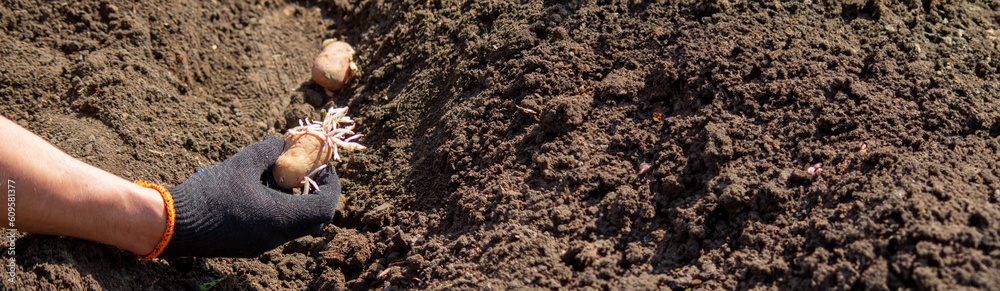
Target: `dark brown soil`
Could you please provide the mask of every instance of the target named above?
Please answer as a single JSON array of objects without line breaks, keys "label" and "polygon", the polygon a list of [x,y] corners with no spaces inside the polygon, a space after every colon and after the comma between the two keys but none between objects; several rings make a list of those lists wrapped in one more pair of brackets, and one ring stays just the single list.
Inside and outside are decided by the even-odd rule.
[{"label": "dark brown soil", "polygon": [[[502,0],[462,1],[258,2],[162,1],[9,1],[0,8],[0,111],[70,154],[123,177],[176,185],[199,168],[218,162],[267,134],[280,134],[297,118],[318,117],[318,107],[349,105],[370,150],[351,154],[337,167],[346,193],[336,219],[321,232],[293,241],[256,259],[185,259],[144,262],[115,248],[75,239],[23,234],[16,242],[17,272],[13,289],[190,289],[224,276],[214,290],[415,288],[458,289],[751,289],[997,289],[1000,276],[1000,2],[861,1],[754,4],[714,1],[598,3],[579,1],[511,3]],[[355,45],[361,76],[330,99],[310,80],[309,69],[323,38],[336,37]],[[805,170],[818,162],[824,166],[815,176]]]}]

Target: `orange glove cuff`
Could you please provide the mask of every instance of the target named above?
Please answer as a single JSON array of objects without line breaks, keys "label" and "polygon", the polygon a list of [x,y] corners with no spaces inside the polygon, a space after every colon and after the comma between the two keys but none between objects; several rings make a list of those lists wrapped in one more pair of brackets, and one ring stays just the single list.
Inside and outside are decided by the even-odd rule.
[{"label": "orange glove cuff", "polygon": [[134,183],[140,186],[156,190],[158,191],[163,199],[167,213],[167,221],[166,228],[162,237],[151,253],[138,257],[142,260],[149,260],[156,257],[161,254],[169,242],[173,234],[175,221],[175,211],[172,197],[169,191],[161,185],[138,180]]}]

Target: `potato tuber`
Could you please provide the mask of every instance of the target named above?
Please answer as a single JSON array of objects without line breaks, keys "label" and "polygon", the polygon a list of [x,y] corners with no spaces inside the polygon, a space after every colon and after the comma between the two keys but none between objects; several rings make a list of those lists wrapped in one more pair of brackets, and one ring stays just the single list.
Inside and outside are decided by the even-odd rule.
[{"label": "potato tuber", "polygon": [[309,193],[310,186],[318,187],[311,177],[327,166],[329,159],[340,160],[339,147],[350,151],[367,149],[365,147],[353,141],[362,135],[353,133],[354,122],[351,118],[346,116],[347,107],[329,110],[322,122],[306,120],[300,120],[300,125],[287,131],[283,152],[277,160],[273,168],[274,178],[280,187],[289,188],[305,187],[302,193]]},{"label": "potato tuber", "polygon": [[325,88],[327,95],[332,95],[333,91],[341,90],[345,85],[353,76],[357,69],[357,65],[353,61],[354,50],[350,45],[345,42],[332,39],[328,39],[323,41],[323,50],[316,58],[312,70],[312,77],[315,82]]}]

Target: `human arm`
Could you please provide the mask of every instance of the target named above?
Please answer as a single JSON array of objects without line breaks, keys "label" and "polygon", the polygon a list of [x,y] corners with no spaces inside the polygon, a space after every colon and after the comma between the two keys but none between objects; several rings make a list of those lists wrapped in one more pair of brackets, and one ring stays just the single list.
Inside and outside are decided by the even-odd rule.
[{"label": "human arm", "polygon": [[22,127],[0,115],[0,178],[15,190],[16,228],[24,232],[75,237],[115,246],[140,255],[148,254],[160,240],[165,230],[167,218],[163,200],[156,190],[145,188],[74,158]]}]

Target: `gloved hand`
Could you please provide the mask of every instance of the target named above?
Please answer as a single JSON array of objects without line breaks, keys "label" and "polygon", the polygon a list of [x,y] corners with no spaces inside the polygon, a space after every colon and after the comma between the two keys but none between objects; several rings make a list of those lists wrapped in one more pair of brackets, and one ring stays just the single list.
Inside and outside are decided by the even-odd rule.
[{"label": "gloved hand", "polygon": [[175,218],[173,234],[159,257],[197,256],[202,257],[255,257],[288,241],[320,230],[323,224],[332,220],[341,191],[339,180],[334,170],[329,167],[316,175],[315,180],[319,186],[318,193],[295,195],[276,190],[264,184],[268,180],[273,181],[270,169],[282,151],[284,143],[283,139],[273,136],[267,136],[264,141],[252,144],[218,165],[198,171],[181,184],[168,189],[173,199]]}]

